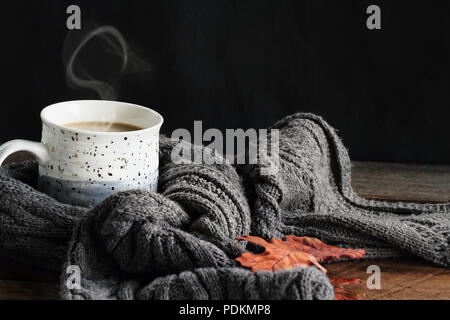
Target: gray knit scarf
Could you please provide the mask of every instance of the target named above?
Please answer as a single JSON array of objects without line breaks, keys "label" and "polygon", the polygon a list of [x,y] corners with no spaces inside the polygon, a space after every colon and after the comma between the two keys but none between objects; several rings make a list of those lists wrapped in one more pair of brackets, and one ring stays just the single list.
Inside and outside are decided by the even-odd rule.
[{"label": "gray knit scarf", "polygon": [[[235,240],[238,236],[250,234],[268,239],[288,235],[317,237],[330,244],[367,250],[367,257],[394,257],[411,254],[439,265],[450,267],[450,204],[389,203],[365,200],[355,195],[350,185],[351,166],[347,152],[333,129],[319,117],[311,114],[295,114],[276,123],[273,127],[280,130],[280,154],[279,173],[273,176],[261,175],[261,165],[232,166],[225,164],[218,165],[172,164],[170,156],[176,142],[161,136],[159,194],[136,190],[119,193],[90,209],[64,205],[35,190],[38,167],[35,162],[16,163],[0,169],[0,254],[12,259],[62,272],[61,281],[61,296],[65,299],[333,299],[333,290],[327,277],[314,267],[278,272],[259,272],[254,274],[238,265],[233,259],[245,251],[257,249]],[[69,266],[76,266],[81,272],[81,288],[66,286],[70,275],[67,271]],[[192,146],[193,152],[204,152],[204,147]]]}]

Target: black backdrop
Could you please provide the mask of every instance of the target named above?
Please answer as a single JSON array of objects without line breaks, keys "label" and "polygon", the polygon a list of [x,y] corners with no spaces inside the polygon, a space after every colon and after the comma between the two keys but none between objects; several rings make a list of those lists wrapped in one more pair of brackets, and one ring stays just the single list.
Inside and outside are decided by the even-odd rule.
[{"label": "black backdrop", "polygon": [[[88,90],[74,90],[66,84],[62,57],[63,45],[68,33],[66,26],[66,7],[71,4],[80,5],[84,27],[91,23],[113,25],[124,35],[134,52],[151,65],[154,72],[126,75],[121,82],[119,99],[153,107],[162,113],[166,120],[164,133],[180,127],[192,129],[194,120],[204,120],[204,128],[263,128],[285,115],[298,111],[317,112],[340,131],[353,159],[361,160],[439,163],[450,163],[450,148],[448,144],[448,125],[450,118],[450,1],[435,1],[295,0],[270,1],[262,0],[207,0],[187,1],[92,0],[78,1],[1,1],[0,10],[2,104],[0,127],[0,142],[15,138],[40,139],[39,111],[48,104],[69,99],[97,98],[96,94]],[[371,4],[380,5],[382,12],[382,30],[371,31],[366,28],[366,8]],[[102,59],[92,57],[89,65],[94,69],[102,64]]]}]

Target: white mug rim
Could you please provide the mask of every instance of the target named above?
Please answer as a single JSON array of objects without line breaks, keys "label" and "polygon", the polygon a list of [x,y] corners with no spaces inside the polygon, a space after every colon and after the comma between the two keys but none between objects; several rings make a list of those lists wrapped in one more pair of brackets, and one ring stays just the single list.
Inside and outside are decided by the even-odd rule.
[{"label": "white mug rim", "polygon": [[[86,134],[90,135],[94,134],[98,136],[120,136],[134,134],[140,134],[147,133],[153,131],[159,131],[164,122],[164,118],[158,112],[154,110],[137,104],[119,101],[107,100],[72,100],[68,101],[64,101],[52,104],[46,107],[41,111],[40,115],[42,122],[50,126],[63,130],[71,131],[75,133]],[[134,108],[139,109],[152,114],[157,119],[157,123],[151,126],[138,130],[132,131],[110,132],[105,132],[92,130],[88,130],[65,126],[54,122],[48,119],[47,113],[51,111],[49,110],[58,106],[71,103],[101,103],[113,103],[117,105],[121,105]]]}]

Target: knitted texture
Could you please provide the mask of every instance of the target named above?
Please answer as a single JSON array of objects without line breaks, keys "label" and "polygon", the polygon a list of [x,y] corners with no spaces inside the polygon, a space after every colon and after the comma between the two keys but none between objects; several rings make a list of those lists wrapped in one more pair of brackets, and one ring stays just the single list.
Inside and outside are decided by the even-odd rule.
[{"label": "knitted texture", "polygon": [[[319,117],[309,114],[294,114],[277,123],[272,127],[280,130],[280,156],[277,175],[261,174],[267,165],[248,165],[235,167],[228,164],[173,164],[170,158],[177,143],[161,136],[159,194],[136,190],[115,194],[91,209],[63,205],[34,190],[38,167],[33,161],[0,168],[0,254],[17,260],[62,271],[61,296],[69,299],[332,299],[333,291],[327,277],[314,267],[278,272],[253,273],[240,267],[233,259],[246,250],[245,243],[234,240],[239,236],[250,234],[268,239],[287,235],[314,236],[330,244],[365,249],[370,257],[393,257],[410,254],[450,268],[450,204],[388,203],[363,199],[354,194],[350,184],[351,166],[348,154],[334,130]],[[69,276],[66,272],[68,266],[77,266],[81,272],[81,289],[66,286]],[[189,145],[193,154],[203,154],[220,160],[220,156],[203,147]]]},{"label": "knitted texture", "polygon": [[[143,299],[178,300],[187,298],[191,300],[205,300],[209,299],[220,300],[269,300],[273,299],[294,300],[321,300],[328,299],[333,296],[333,289],[329,284],[324,274],[316,268],[311,267],[303,270],[272,272],[258,272],[253,274],[246,270],[238,268],[209,268],[183,272],[178,275],[172,275],[155,280],[151,284],[139,291],[136,298]],[[135,290],[126,290],[132,294]],[[130,294],[128,298],[134,298]]]},{"label": "knitted texture", "polygon": [[361,248],[367,251],[367,257],[393,257],[410,253],[443,266],[450,266],[450,204],[392,203],[366,200],[357,196],[351,186],[351,163],[345,148],[333,129],[319,117],[311,114],[295,114],[276,123],[273,127],[281,131],[280,148],[280,163],[279,174],[275,176],[264,176],[259,174],[260,170],[258,166],[247,167],[243,170],[248,173],[250,184],[254,188],[255,200],[253,215],[252,233],[268,238],[286,235],[301,235],[315,236],[326,242]]},{"label": "knitted texture", "polygon": [[20,262],[29,263],[42,267],[60,271],[61,266],[64,262],[67,250],[67,244],[70,239],[73,229],[78,222],[89,213],[87,209],[61,204],[52,198],[35,190],[37,181],[38,165],[34,161],[14,164],[0,168],[0,254]]}]

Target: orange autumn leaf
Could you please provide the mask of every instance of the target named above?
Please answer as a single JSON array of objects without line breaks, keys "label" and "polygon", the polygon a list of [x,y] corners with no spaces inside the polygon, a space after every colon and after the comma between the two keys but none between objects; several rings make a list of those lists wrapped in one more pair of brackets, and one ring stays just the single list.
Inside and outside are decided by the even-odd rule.
[{"label": "orange autumn leaf", "polygon": [[251,268],[253,272],[260,271],[275,271],[283,269],[289,269],[297,267],[307,267],[312,264],[321,270],[326,274],[326,269],[321,266],[318,262],[328,261],[343,258],[355,259],[362,258],[365,254],[364,250],[345,249],[327,245],[318,239],[306,237],[286,236],[284,242],[280,239],[273,239],[269,242],[259,237],[251,236],[238,237],[237,240],[247,241],[261,246],[266,249],[263,253],[253,254],[248,252],[244,253],[236,259],[242,266]]},{"label": "orange autumn leaf", "polygon": [[245,267],[251,268],[253,272],[260,271],[276,271],[284,269],[289,269],[297,267],[307,267],[311,264],[313,264],[325,273],[326,271],[319,263],[315,257],[308,253],[297,249],[295,245],[289,242],[283,241],[279,239],[272,239],[270,243],[261,238],[252,236],[243,236],[236,239],[246,241],[262,246],[266,249],[262,254],[254,254],[246,252],[236,259],[239,262]]},{"label": "orange autumn leaf", "polygon": [[[266,250],[262,253],[258,254],[246,253],[235,259],[245,267],[251,268],[253,272],[260,271],[274,271],[299,267],[307,267],[312,263],[326,274],[326,270],[318,262],[329,261],[342,258],[355,259],[362,258],[365,254],[365,250],[353,249],[346,249],[327,245],[318,239],[306,237],[286,236],[284,241],[277,239],[273,239],[269,242],[259,237],[249,236],[244,236],[236,239],[250,242],[259,245]],[[351,279],[334,278],[329,280],[334,288],[335,300],[360,300],[360,295],[346,291],[348,285],[356,284],[361,281],[355,278]]]},{"label": "orange autumn leaf", "polygon": [[347,291],[346,287],[350,285],[361,283],[361,280],[356,278],[351,279],[333,278],[334,279],[330,279],[330,283],[332,284],[334,288],[335,298],[334,300],[360,300],[361,298],[359,294],[352,293]]}]

